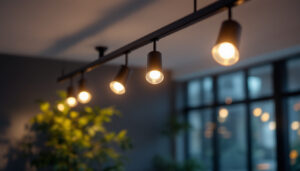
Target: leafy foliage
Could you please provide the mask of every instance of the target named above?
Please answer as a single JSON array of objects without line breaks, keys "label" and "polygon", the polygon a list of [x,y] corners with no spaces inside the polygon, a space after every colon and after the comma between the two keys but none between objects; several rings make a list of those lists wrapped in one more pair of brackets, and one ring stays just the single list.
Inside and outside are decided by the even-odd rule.
[{"label": "leafy foliage", "polygon": [[111,132],[106,129],[105,125],[111,122],[113,116],[120,116],[120,112],[112,107],[101,109],[97,107],[85,107],[79,111],[69,107],[65,104],[66,92],[59,92],[61,99],[53,107],[49,102],[43,101],[39,102],[41,112],[32,119],[29,127],[32,133],[23,141],[23,149],[25,153],[31,160],[32,165],[39,169],[64,170],[93,170],[116,171],[123,170],[123,163],[125,159],[121,152],[131,148],[131,142],[127,135],[127,130],[122,130],[119,132]]},{"label": "leafy foliage", "polygon": [[[188,159],[181,162],[164,157],[158,155],[153,158],[153,162],[155,170],[158,171],[202,171],[206,170],[203,164],[198,161],[194,159]],[[174,138],[174,137],[178,136],[178,134],[184,131],[188,131],[191,127],[189,123],[185,121],[180,120],[177,116],[171,116],[169,120],[162,132],[162,134],[170,138]]]},{"label": "leafy foliage", "polygon": [[176,161],[167,159],[160,156],[156,156],[154,159],[154,166],[156,171],[204,171],[205,169],[200,163],[193,159],[186,160],[181,163]]},{"label": "leafy foliage", "polygon": [[174,136],[178,135],[181,131],[187,131],[190,127],[189,123],[185,122],[186,121],[181,121],[175,116],[171,116],[167,124],[166,125],[166,126],[162,132],[164,135],[169,136]]}]

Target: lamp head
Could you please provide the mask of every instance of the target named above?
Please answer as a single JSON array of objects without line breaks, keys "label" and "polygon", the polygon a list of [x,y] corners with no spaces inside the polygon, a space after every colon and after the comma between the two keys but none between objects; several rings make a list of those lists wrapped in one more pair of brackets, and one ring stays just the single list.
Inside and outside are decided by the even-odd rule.
[{"label": "lamp head", "polygon": [[79,92],[77,96],[78,101],[83,104],[87,104],[86,103],[90,102],[91,98],[92,98],[91,94],[86,88],[86,80],[83,78],[82,77],[79,81]]},{"label": "lamp head", "polygon": [[122,65],[119,71],[115,77],[113,81],[111,81],[110,85],[110,89],[116,94],[121,95],[125,93],[126,91],[126,84],[129,74],[129,69],[126,65]]},{"label": "lamp head", "polygon": [[149,83],[154,84],[158,84],[162,82],[164,78],[164,76],[162,72],[162,60],[161,53],[157,51],[153,51],[148,54],[148,59],[147,70],[146,79]]},{"label": "lamp head", "polygon": [[75,107],[77,105],[77,101],[75,97],[75,94],[73,86],[69,86],[67,90],[67,94],[66,103],[67,103],[69,107]]},{"label": "lamp head", "polygon": [[218,38],[216,43],[212,50],[212,53],[214,60],[220,64],[225,66],[229,66],[234,64],[238,61],[240,56],[238,46],[239,48],[239,43],[241,31],[241,27],[239,23],[233,20],[229,19],[225,21],[222,24]]}]

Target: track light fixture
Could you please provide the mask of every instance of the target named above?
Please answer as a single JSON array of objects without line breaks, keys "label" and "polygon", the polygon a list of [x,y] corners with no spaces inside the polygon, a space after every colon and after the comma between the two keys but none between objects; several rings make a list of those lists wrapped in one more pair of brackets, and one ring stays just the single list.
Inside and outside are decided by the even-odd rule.
[{"label": "track light fixture", "polygon": [[156,40],[154,40],[153,43],[153,51],[151,51],[148,55],[147,71],[146,76],[146,80],[151,84],[158,84],[162,82],[164,78],[164,76],[162,72],[162,60],[161,53],[158,51],[156,51]]},{"label": "track light fixture", "polygon": [[86,88],[86,80],[84,78],[84,73],[80,74],[82,75],[81,79],[79,81],[79,92],[77,96],[78,101],[83,104],[87,104],[86,103],[90,102],[91,98],[92,98],[91,94]]},{"label": "track light fixture", "polygon": [[218,37],[217,41],[215,45],[212,50],[212,54],[215,61],[222,65],[227,66],[229,66],[235,64],[239,59],[239,48],[238,50],[239,44],[241,30],[241,26],[238,22],[231,19],[232,15],[231,14],[231,6],[229,6],[228,11],[228,20],[225,20],[222,24]]},{"label": "track light fixture", "polygon": [[70,85],[67,89],[67,95],[66,102],[69,107],[75,107],[77,105],[77,101],[75,95],[75,91],[74,91],[72,78],[71,77],[70,84]]},{"label": "track light fixture", "polygon": [[[153,43],[153,50],[148,54],[147,61],[147,72],[145,76],[146,80],[151,84],[160,84],[164,79],[164,75],[162,71],[162,56],[160,52],[156,50],[156,41],[188,27],[196,23],[204,20],[212,16],[228,9],[228,20],[223,21],[216,43],[211,51],[215,61],[222,65],[227,66],[233,65],[238,61],[240,56],[239,51],[239,44],[241,29],[240,24],[236,21],[232,20],[231,9],[232,7],[241,5],[249,0],[218,0],[200,9],[197,8],[197,0],[194,0],[194,9],[192,13],[179,19],[129,43],[107,54],[103,54],[107,48],[102,46],[96,47],[99,53],[99,58],[96,60],[71,72],[58,77],[57,81],[59,82],[70,79],[72,83],[72,78],[83,72],[89,72],[95,68],[107,62],[122,56],[126,54],[125,65],[122,65],[119,71],[113,81],[111,81],[109,85],[111,90],[116,94],[120,95],[126,93],[126,83],[129,73],[129,68],[127,67],[128,59],[127,54],[150,43]],[[84,89],[84,80],[82,79],[79,84],[80,93],[78,95],[78,101],[81,103],[87,103],[91,97],[90,93]],[[77,103],[72,85],[72,84],[68,88],[68,97],[65,102],[71,107],[75,107]]]},{"label": "track light fixture", "polygon": [[125,65],[123,65],[121,66],[119,71],[115,77],[113,81],[110,82],[110,88],[115,94],[120,95],[125,94],[126,90],[126,83],[129,75],[128,60],[128,53],[126,53],[125,56]]}]

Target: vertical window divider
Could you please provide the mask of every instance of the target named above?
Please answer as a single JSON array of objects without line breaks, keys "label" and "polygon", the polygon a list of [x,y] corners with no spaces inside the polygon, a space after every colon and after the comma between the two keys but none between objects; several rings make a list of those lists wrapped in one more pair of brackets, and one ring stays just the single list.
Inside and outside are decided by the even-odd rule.
[{"label": "vertical window divider", "polygon": [[[185,82],[183,85],[183,89],[185,90],[183,95],[184,101],[184,105],[183,105],[185,109],[184,110],[184,114],[183,118],[185,123],[188,123],[188,111],[186,110],[188,105],[187,100],[188,100],[187,85],[188,82]],[[184,136],[184,153],[185,157],[183,158],[188,159],[190,158],[189,153],[189,131],[185,131]]]},{"label": "vertical window divider", "polygon": [[252,165],[253,161],[252,160],[252,131],[251,127],[252,123],[251,117],[250,104],[249,89],[248,85],[249,69],[245,69],[244,72],[245,73],[244,82],[245,99],[246,105],[246,128],[247,146],[247,161],[248,171],[252,171],[253,170]]},{"label": "vertical window divider", "polygon": [[213,161],[214,165],[213,170],[215,171],[219,171],[220,165],[219,161],[220,155],[219,156],[218,132],[218,122],[217,118],[218,96],[218,91],[217,80],[217,76],[214,76],[212,77],[213,81],[213,114],[212,119],[214,124],[213,139],[212,143],[213,149]]},{"label": "vertical window divider", "polygon": [[274,97],[275,106],[276,126],[276,137],[277,161],[277,165],[278,171],[286,171],[290,170],[289,157],[289,137],[288,132],[289,134],[288,128],[289,130],[288,121],[288,114],[284,115],[284,113],[286,113],[284,109],[284,102],[285,100],[283,94],[284,87],[285,87],[287,83],[284,79],[286,78],[286,69],[285,64],[281,61],[277,61],[273,63],[273,75]]},{"label": "vertical window divider", "polygon": [[[200,105],[204,105],[204,81],[203,83],[204,78],[203,78],[201,79],[200,80],[200,103],[203,103]],[[201,139],[204,140],[205,138],[204,134],[202,132],[201,137]],[[202,124],[203,122],[199,125],[202,125],[202,126],[201,129],[202,131],[204,127],[205,129],[205,125],[203,125]],[[201,115],[203,115],[202,111],[200,114]],[[199,156],[199,157],[203,158],[200,156]],[[204,120],[200,120],[202,121]],[[203,153],[202,154],[203,156]]]}]

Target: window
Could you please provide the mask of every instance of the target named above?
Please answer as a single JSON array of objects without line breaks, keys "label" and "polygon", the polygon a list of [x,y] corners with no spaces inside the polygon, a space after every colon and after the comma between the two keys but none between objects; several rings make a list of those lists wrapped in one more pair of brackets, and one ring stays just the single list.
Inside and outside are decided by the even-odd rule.
[{"label": "window", "polygon": [[297,97],[292,97],[288,99],[287,105],[288,107],[287,108],[289,116],[289,128],[290,156],[290,161],[291,167],[293,171],[296,171],[300,169],[300,160],[299,156],[300,152],[300,96],[295,96]]},{"label": "window", "polygon": [[296,59],[290,60],[287,62],[287,75],[288,91],[292,91],[299,90],[300,88],[300,80],[299,76],[300,68],[300,58]]},{"label": "window", "polygon": [[189,112],[188,118],[191,128],[190,127],[189,138],[189,153],[190,157],[198,160],[203,167],[207,170],[212,170],[212,142],[213,128],[212,117],[212,112],[209,108],[204,110],[194,110]]},{"label": "window", "polygon": [[188,106],[192,107],[197,106],[202,104],[201,97],[201,81],[199,80],[194,80],[188,83]]},{"label": "window", "polygon": [[213,82],[211,77],[207,77],[203,79],[203,103],[204,105],[208,105],[212,104],[213,100]]},{"label": "window", "polygon": [[249,90],[249,94],[250,98],[257,98],[265,96],[269,96],[272,95],[273,91],[272,78],[272,66],[270,65],[266,65],[268,66],[263,66],[254,68],[249,70],[248,85]]},{"label": "window", "polygon": [[[269,64],[256,66],[229,73],[216,75],[209,77],[200,78],[196,80],[187,82],[187,87],[188,105],[185,109],[191,127],[186,140],[188,148],[188,156],[198,160],[207,170],[236,171],[249,171],[247,170],[262,171],[290,170],[295,171],[300,170],[300,61],[300,57],[294,57],[273,62]],[[285,158],[286,160],[278,162],[279,156]],[[276,116],[280,116],[280,119],[276,120]],[[276,138],[285,136],[290,138]],[[289,149],[288,156],[285,149]],[[277,144],[284,144],[284,147]],[[279,85],[273,85],[278,82]]]},{"label": "window", "polygon": [[223,106],[218,109],[218,120],[219,124],[218,131],[218,137],[220,153],[220,170],[225,171],[232,171],[237,170],[242,171],[247,170],[247,160],[246,133],[245,135],[246,129],[246,109],[244,105],[233,105],[229,106]]},{"label": "window", "polygon": [[209,77],[207,77],[201,80],[194,80],[188,83],[188,106],[191,107],[195,107],[201,105],[208,105],[212,104],[213,100],[213,86],[212,79]]},{"label": "window", "polygon": [[277,171],[276,164],[276,136],[275,132],[276,128],[274,105],[273,101],[269,100],[270,101],[266,101],[256,102],[251,104],[251,120],[252,126],[251,124],[252,134],[252,147],[253,169],[258,171],[260,170]]},{"label": "window", "polygon": [[234,101],[237,101],[242,100],[245,98],[244,83],[244,73],[242,72],[236,72],[238,73],[227,74],[229,75],[224,75],[219,77],[218,82],[219,97],[218,99],[220,103],[223,103],[230,104]]}]

